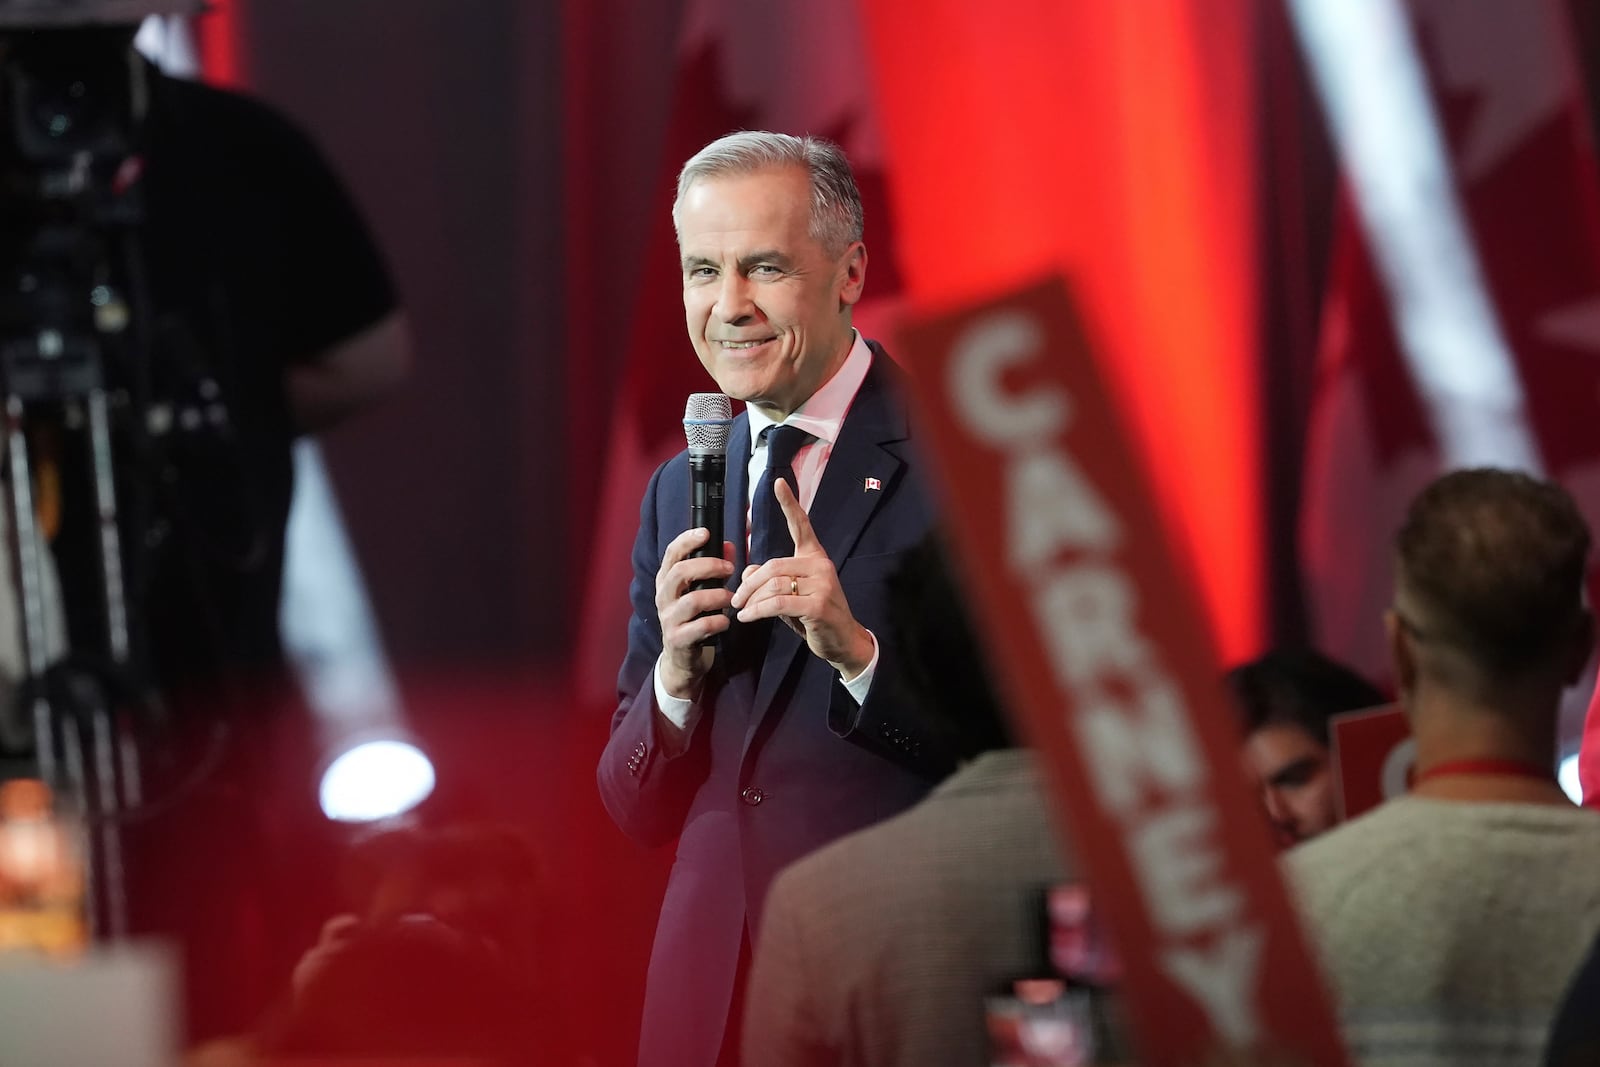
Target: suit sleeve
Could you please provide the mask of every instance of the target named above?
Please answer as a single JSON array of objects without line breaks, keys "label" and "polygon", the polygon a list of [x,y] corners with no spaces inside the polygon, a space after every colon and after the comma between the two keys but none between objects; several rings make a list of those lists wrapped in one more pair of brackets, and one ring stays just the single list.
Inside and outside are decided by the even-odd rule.
[{"label": "suit sleeve", "polygon": [[901,676],[894,669],[890,651],[886,649],[881,653],[880,666],[865,703],[858,705],[840,680],[834,684],[828,713],[830,729],[838,736],[933,781],[940,781],[953,771],[961,760],[971,755],[962,751],[959,739],[918,714]]},{"label": "suit sleeve", "polygon": [[802,882],[790,876],[780,876],[770,893],[752,966],[741,1042],[743,1067],[822,1067],[842,1062],[842,1052],[830,1035],[819,994],[828,978],[810,974],[804,918],[808,898]]},{"label": "suit sleeve", "polygon": [[[853,560],[841,560],[840,580],[857,621],[872,631],[878,642],[879,660],[865,701],[858,704],[840,679],[832,684],[827,713],[832,734],[931,781],[940,781],[971,755],[960,737],[942,723],[942,718],[924,714],[907,680],[906,667],[889,620],[890,605],[886,581],[899,564],[870,573],[869,579],[857,578]],[[889,488],[895,508],[896,541],[889,544],[880,542],[865,550],[869,556],[888,556],[886,549],[894,548],[900,557],[927,537],[936,519],[935,506],[926,489],[921,458],[913,448],[896,452],[906,467]],[[893,367],[881,348],[874,366]]]},{"label": "suit sleeve", "polygon": [[630,594],[632,606],[627,654],[618,677],[619,704],[613,715],[610,736],[600,759],[597,776],[602,801],[619,828],[644,845],[661,845],[679,835],[695,793],[708,771],[708,732],[701,724],[692,731],[687,747],[673,755],[660,742],[656,730],[657,707],[654,692],[654,668],[662,650],[660,626],[655,609],[655,580],[664,549],[660,520],[669,464],[662,466],[652,478],[642,503],[639,533],[633,549]]}]

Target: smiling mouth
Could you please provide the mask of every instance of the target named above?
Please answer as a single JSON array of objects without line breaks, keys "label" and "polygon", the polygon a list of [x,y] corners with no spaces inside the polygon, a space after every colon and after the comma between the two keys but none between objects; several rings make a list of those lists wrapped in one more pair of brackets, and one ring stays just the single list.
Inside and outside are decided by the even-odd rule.
[{"label": "smiling mouth", "polygon": [[721,349],[729,351],[740,351],[755,348],[770,342],[774,338],[767,338],[759,340],[743,341],[714,341]]}]

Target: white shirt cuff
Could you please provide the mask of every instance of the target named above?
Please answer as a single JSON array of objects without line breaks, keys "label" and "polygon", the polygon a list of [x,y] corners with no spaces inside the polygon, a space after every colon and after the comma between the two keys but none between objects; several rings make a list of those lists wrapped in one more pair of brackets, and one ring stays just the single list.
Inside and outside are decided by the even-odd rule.
[{"label": "white shirt cuff", "polygon": [[654,692],[657,706],[663,716],[680,731],[687,732],[698,718],[696,706],[692,700],[671,696],[665,689],[660,677],[659,662],[652,673]]},{"label": "white shirt cuff", "polygon": [[868,634],[872,638],[874,649],[872,656],[867,665],[854,679],[846,680],[841,676],[841,680],[851,696],[859,706],[864,704],[870,690],[875,671],[879,661],[880,648],[875,635],[869,629]]}]

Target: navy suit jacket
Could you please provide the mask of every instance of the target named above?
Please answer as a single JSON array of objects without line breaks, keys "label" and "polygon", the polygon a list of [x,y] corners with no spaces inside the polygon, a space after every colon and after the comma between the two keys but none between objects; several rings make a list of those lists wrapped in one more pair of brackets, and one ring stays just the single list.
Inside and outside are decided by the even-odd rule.
[{"label": "navy suit jacket", "polygon": [[[841,427],[809,513],[820,542],[834,563],[854,617],[878,637],[881,656],[866,703],[857,707],[836,672],[783,623],[732,624],[697,700],[702,713],[685,752],[670,757],[656,739],[653,669],[663,646],[654,603],[655,577],[667,544],[688,526],[688,457],[683,452],[657,470],[645,494],[634,552],[629,649],[619,677],[620,702],[597,774],[604,804],[623,831],[649,846],[677,840],[677,853],[661,910],[647,983],[639,1064],[708,1067],[716,1060],[735,984],[742,936],[759,931],[759,909],[778,870],[838,837],[907,809],[954,768],[958,756],[948,739],[921,725],[906,700],[885,613],[885,579],[932,525],[932,505],[917,468],[908,421],[895,381],[899,372],[875,344],[873,363]],[[738,416],[729,446],[724,538],[736,545],[735,580],[744,568],[749,419]]]}]

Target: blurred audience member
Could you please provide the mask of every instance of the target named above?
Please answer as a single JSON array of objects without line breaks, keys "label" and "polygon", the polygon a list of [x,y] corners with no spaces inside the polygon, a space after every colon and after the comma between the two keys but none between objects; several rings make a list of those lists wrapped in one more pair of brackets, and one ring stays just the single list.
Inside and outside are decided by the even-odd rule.
[{"label": "blurred audience member", "polygon": [[429,916],[487,942],[506,955],[531,965],[548,939],[541,930],[548,890],[540,861],[530,842],[510,827],[484,823],[432,829],[399,828],[379,832],[356,849],[345,873],[345,892],[357,910],[353,918],[368,925],[388,924],[415,915]]},{"label": "blurred audience member", "polygon": [[309,1062],[392,1063],[469,1063],[483,1067],[527,1067],[546,1062],[528,1020],[532,1008],[506,959],[490,945],[429,916],[412,915],[379,925],[358,924],[341,930],[338,939],[318,946],[315,965],[298,973],[294,995],[279,1015],[257,1035],[212,1042],[187,1054],[184,1067],[263,1067],[270,1064]]},{"label": "blurred audience member", "polygon": [[552,964],[541,924],[548,915],[543,871],[531,846],[515,831],[491,825],[433,830],[403,828],[382,830],[358,844],[342,874],[354,910],[327,921],[319,941],[296,966],[291,989],[277,1011],[248,1039],[213,1044],[190,1055],[189,1067],[247,1063],[256,1058],[349,1057],[368,1063],[377,1058],[442,1058],[497,1066],[563,1062],[551,1042]]},{"label": "blurred audience member", "polygon": [[1072,876],[1058,851],[1033,758],[1013,744],[956,591],[931,540],[908,554],[888,586],[891,625],[913,670],[905,680],[914,707],[940,731],[960,738],[966,762],[923,802],[892,819],[841,839],[784,870],[773,885],[754,961],[743,1034],[745,1067],[796,1067],[815,1064],[891,1065],[987,1063],[984,1001],[1012,980],[1038,973],[1045,950],[1038,914],[1041,891]]},{"label": "blurred audience member", "polygon": [[1552,1028],[1545,1055],[1544,1067],[1592,1067],[1600,1062],[1600,940],[1596,940],[1568,988]]},{"label": "blurred audience member", "polygon": [[494,944],[429,915],[404,915],[384,923],[345,930],[312,971],[302,972],[289,1011],[262,1037],[261,1048],[276,1057],[350,1057],[368,1061],[375,1057],[470,1059],[488,1065],[534,1064],[540,1049],[528,1021],[538,1009],[527,1001],[518,961],[509,960]]},{"label": "blurred audience member", "polygon": [[1307,927],[1319,946],[1350,1050],[1364,1065],[1536,1064],[1563,990],[1600,926],[1600,818],[1571,804],[1555,778],[1557,713],[1562,690],[1578,679],[1591,649],[1593,624],[1582,597],[1590,533],[1569,495],[1559,487],[1518,473],[1474,469],[1444,476],[1417,497],[1396,539],[1396,591],[1385,622],[1398,690],[1417,744],[1414,790],[1290,852],[1284,861],[1300,892]]},{"label": "blurred audience member", "polygon": [[1262,804],[1280,845],[1287,848],[1329,830],[1337,820],[1335,789],[1329,749],[1329,720],[1334,714],[1378,706],[1387,699],[1375,686],[1348,668],[1310,649],[1279,649],[1230,670],[1224,681],[1241,715],[1245,734],[1243,757],[1247,775],[1258,790]]}]

